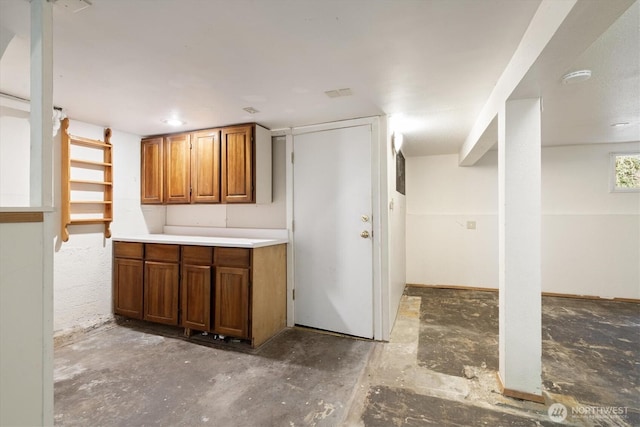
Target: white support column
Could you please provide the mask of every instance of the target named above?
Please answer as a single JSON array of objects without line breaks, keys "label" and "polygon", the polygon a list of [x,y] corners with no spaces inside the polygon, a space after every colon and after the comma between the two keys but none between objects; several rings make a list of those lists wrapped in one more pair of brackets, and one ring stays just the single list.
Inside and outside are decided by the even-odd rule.
[{"label": "white support column", "polygon": [[53,361],[53,243],[54,239],[53,190],[54,175],[53,164],[53,2],[49,0],[31,0],[30,16],[31,24],[30,40],[31,46],[30,81],[31,114],[30,119],[31,150],[30,167],[30,205],[43,207],[44,215],[42,234],[42,264],[41,299],[32,299],[33,310],[41,312],[40,324],[34,327],[40,335],[42,344],[40,382],[41,380],[40,394],[37,400],[32,401],[31,411],[40,415],[40,425],[53,425],[54,418]]},{"label": "white support column", "polygon": [[541,362],[541,99],[523,99],[506,102],[505,107],[499,113],[498,139],[499,143],[499,344],[499,372],[504,395],[537,401],[541,401],[542,369]]},{"label": "white support column", "polygon": [[46,0],[31,0],[31,57],[30,80],[31,113],[30,118],[31,145],[30,150],[30,206],[45,206],[49,207],[53,205],[52,188],[52,143],[53,103],[52,99],[53,91],[53,30],[52,3]]}]

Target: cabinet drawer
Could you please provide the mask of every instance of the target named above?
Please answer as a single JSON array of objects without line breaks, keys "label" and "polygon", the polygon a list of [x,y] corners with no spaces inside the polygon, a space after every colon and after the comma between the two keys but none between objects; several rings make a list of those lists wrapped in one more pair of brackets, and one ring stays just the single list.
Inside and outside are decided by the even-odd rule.
[{"label": "cabinet drawer", "polygon": [[213,247],[195,246],[182,246],[182,260],[183,264],[198,265],[211,265],[213,261]]},{"label": "cabinet drawer", "polygon": [[113,247],[114,258],[121,258],[142,259],[143,255],[143,243],[125,242],[114,242]]},{"label": "cabinet drawer", "polygon": [[217,266],[240,267],[249,267],[251,260],[251,249],[245,248],[222,248],[216,247],[214,251],[214,264]]},{"label": "cabinet drawer", "polygon": [[177,262],[179,261],[180,247],[179,245],[159,244],[145,244],[145,259],[148,260],[162,261]]}]

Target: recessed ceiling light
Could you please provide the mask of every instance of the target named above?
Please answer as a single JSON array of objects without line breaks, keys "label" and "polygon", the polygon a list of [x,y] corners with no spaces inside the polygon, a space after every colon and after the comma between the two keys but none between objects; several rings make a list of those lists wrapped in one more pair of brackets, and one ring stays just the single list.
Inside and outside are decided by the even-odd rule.
[{"label": "recessed ceiling light", "polygon": [[175,118],[170,118],[172,119],[168,119],[162,120],[162,122],[171,126],[181,126],[186,124],[187,123],[183,121]]},{"label": "recessed ceiling light", "polygon": [[618,123],[613,123],[609,126],[614,127],[622,127],[627,126],[631,123],[627,122],[616,122]]},{"label": "recessed ceiling light", "polygon": [[591,75],[591,70],[581,70],[565,74],[562,78],[563,84],[572,84],[582,82],[590,79]]},{"label": "recessed ceiling light", "polygon": [[252,107],[246,107],[242,109],[251,114],[255,114],[260,112],[256,109]]}]

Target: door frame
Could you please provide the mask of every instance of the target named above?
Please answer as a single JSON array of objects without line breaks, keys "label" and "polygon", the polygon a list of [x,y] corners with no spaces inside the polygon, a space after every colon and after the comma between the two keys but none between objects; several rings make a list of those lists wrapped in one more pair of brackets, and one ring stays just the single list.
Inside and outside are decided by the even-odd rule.
[{"label": "door frame", "polygon": [[384,331],[389,329],[389,320],[384,316],[389,312],[383,308],[389,305],[388,294],[388,280],[383,280],[386,276],[384,272],[385,266],[382,255],[384,247],[387,243],[381,225],[387,219],[387,210],[382,208],[388,206],[386,184],[386,130],[381,134],[380,117],[363,118],[306,126],[276,130],[272,132],[272,136],[286,136],[286,221],[289,238],[289,249],[287,253],[287,326],[294,326],[294,313],[295,309],[293,295],[295,287],[294,247],[295,241],[293,230],[293,172],[293,136],[311,133],[367,125],[371,126],[371,176],[373,246],[372,258],[373,296],[373,340],[388,340],[388,334]]}]

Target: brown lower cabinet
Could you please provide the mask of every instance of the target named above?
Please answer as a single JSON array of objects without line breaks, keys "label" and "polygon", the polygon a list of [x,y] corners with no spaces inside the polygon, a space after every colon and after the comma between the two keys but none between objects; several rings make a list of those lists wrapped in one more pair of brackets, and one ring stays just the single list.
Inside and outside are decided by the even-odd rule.
[{"label": "brown lower cabinet", "polygon": [[237,248],[128,242],[115,241],[114,246],[113,278],[114,313],[124,316],[164,324],[181,326],[189,330],[204,331],[249,340],[255,348],[286,326],[286,244],[257,248]]},{"label": "brown lower cabinet", "polygon": [[249,326],[249,271],[247,268],[229,267],[216,267],[215,317],[215,330],[222,334],[244,338],[248,338]]},{"label": "brown lower cabinet", "polygon": [[151,261],[145,261],[144,278],[144,320],[171,325],[178,325],[178,302],[179,280],[179,265],[174,263]]},{"label": "brown lower cabinet", "polygon": [[211,331],[211,296],[213,247],[182,246],[181,298],[181,326],[186,328],[204,331]]},{"label": "brown lower cabinet", "polygon": [[143,279],[144,275],[143,252],[143,243],[132,243],[114,242],[113,251],[114,255],[113,268],[113,305],[114,313],[124,316],[137,319],[143,319]]},{"label": "brown lower cabinet", "polygon": [[144,269],[144,320],[171,325],[178,325],[179,272],[180,268],[179,261],[180,245],[145,244]]}]

